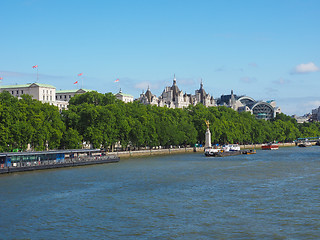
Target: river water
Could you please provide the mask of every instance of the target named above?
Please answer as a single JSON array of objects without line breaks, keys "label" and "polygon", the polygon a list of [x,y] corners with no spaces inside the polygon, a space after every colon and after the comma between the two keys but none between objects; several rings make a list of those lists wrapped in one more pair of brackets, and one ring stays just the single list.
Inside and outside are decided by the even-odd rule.
[{"label": "river water", "polygon": [[320,239],[320,147],[315,146],[310,148],[300,148],[296,147],[282,148],[276,151],[259,151],[254,155],[244,155],[221,158],[207,158],[198,153],[124,159],[118,163],[81,167],[0,175],[0,239]]}]

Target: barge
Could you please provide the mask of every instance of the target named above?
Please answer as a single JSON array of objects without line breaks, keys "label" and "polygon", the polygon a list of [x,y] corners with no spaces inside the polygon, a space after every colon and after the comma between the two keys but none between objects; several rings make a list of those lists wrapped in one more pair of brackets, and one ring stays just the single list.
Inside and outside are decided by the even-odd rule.
[{"label": "barge", "polygon": [[116,155],[107,153],[99,149],[76,149],[72,150],[49,151],[27,152],[14,152],[0,153],[0,174],[4,173],[8,173],[29,171],[49,169],[80,166],[97,164],[112,163],[119,162],[120,158]]}]

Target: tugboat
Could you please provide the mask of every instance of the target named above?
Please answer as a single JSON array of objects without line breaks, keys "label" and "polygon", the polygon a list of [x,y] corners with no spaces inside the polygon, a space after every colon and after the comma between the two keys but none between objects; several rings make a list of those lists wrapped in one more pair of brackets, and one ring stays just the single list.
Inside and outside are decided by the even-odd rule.
[{"label": "tugboat", "polygon": [[261,147],[262,150],[277,150],[279,149],[279,145],[275,143],[270,143],[266,144],[263,144]]},{"label": "tugboat", "polygon": [[242,154],[247,154],[248,155],[252,154],[256,154],[256,150],[254,149],[247,149],[249,150],[244,150],[243,149]]}]

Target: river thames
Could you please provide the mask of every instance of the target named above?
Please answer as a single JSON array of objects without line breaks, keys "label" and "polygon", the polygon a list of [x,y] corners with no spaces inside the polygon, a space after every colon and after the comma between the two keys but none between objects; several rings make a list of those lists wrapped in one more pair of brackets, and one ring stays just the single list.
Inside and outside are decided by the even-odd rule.
[{"label": "river thames", "polygon": [[314,146],[309,148],[288,147],[273,151],[259,151],[254,155],[243,155],[221,158],[207,158],[202,154],[197,153],[122,159],[118,163],[0,175],[1,202],[0,223],[0,239],[320,239],[320,147]]}]

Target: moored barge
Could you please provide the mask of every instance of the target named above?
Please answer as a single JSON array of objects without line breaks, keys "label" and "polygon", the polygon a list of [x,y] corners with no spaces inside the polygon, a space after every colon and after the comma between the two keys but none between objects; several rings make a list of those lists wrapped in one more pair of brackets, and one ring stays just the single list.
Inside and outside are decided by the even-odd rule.
[{"label": "moored barge", "polygon": [[28,171],[49,169],[58,168],[80,166],[98,164],[119,162],[120,158],[116,155],[107,153],[99,149],[74,149],[72,150],[42,151],[32,152],[14,152],[0,153],[0,173],[7,173]]}]

